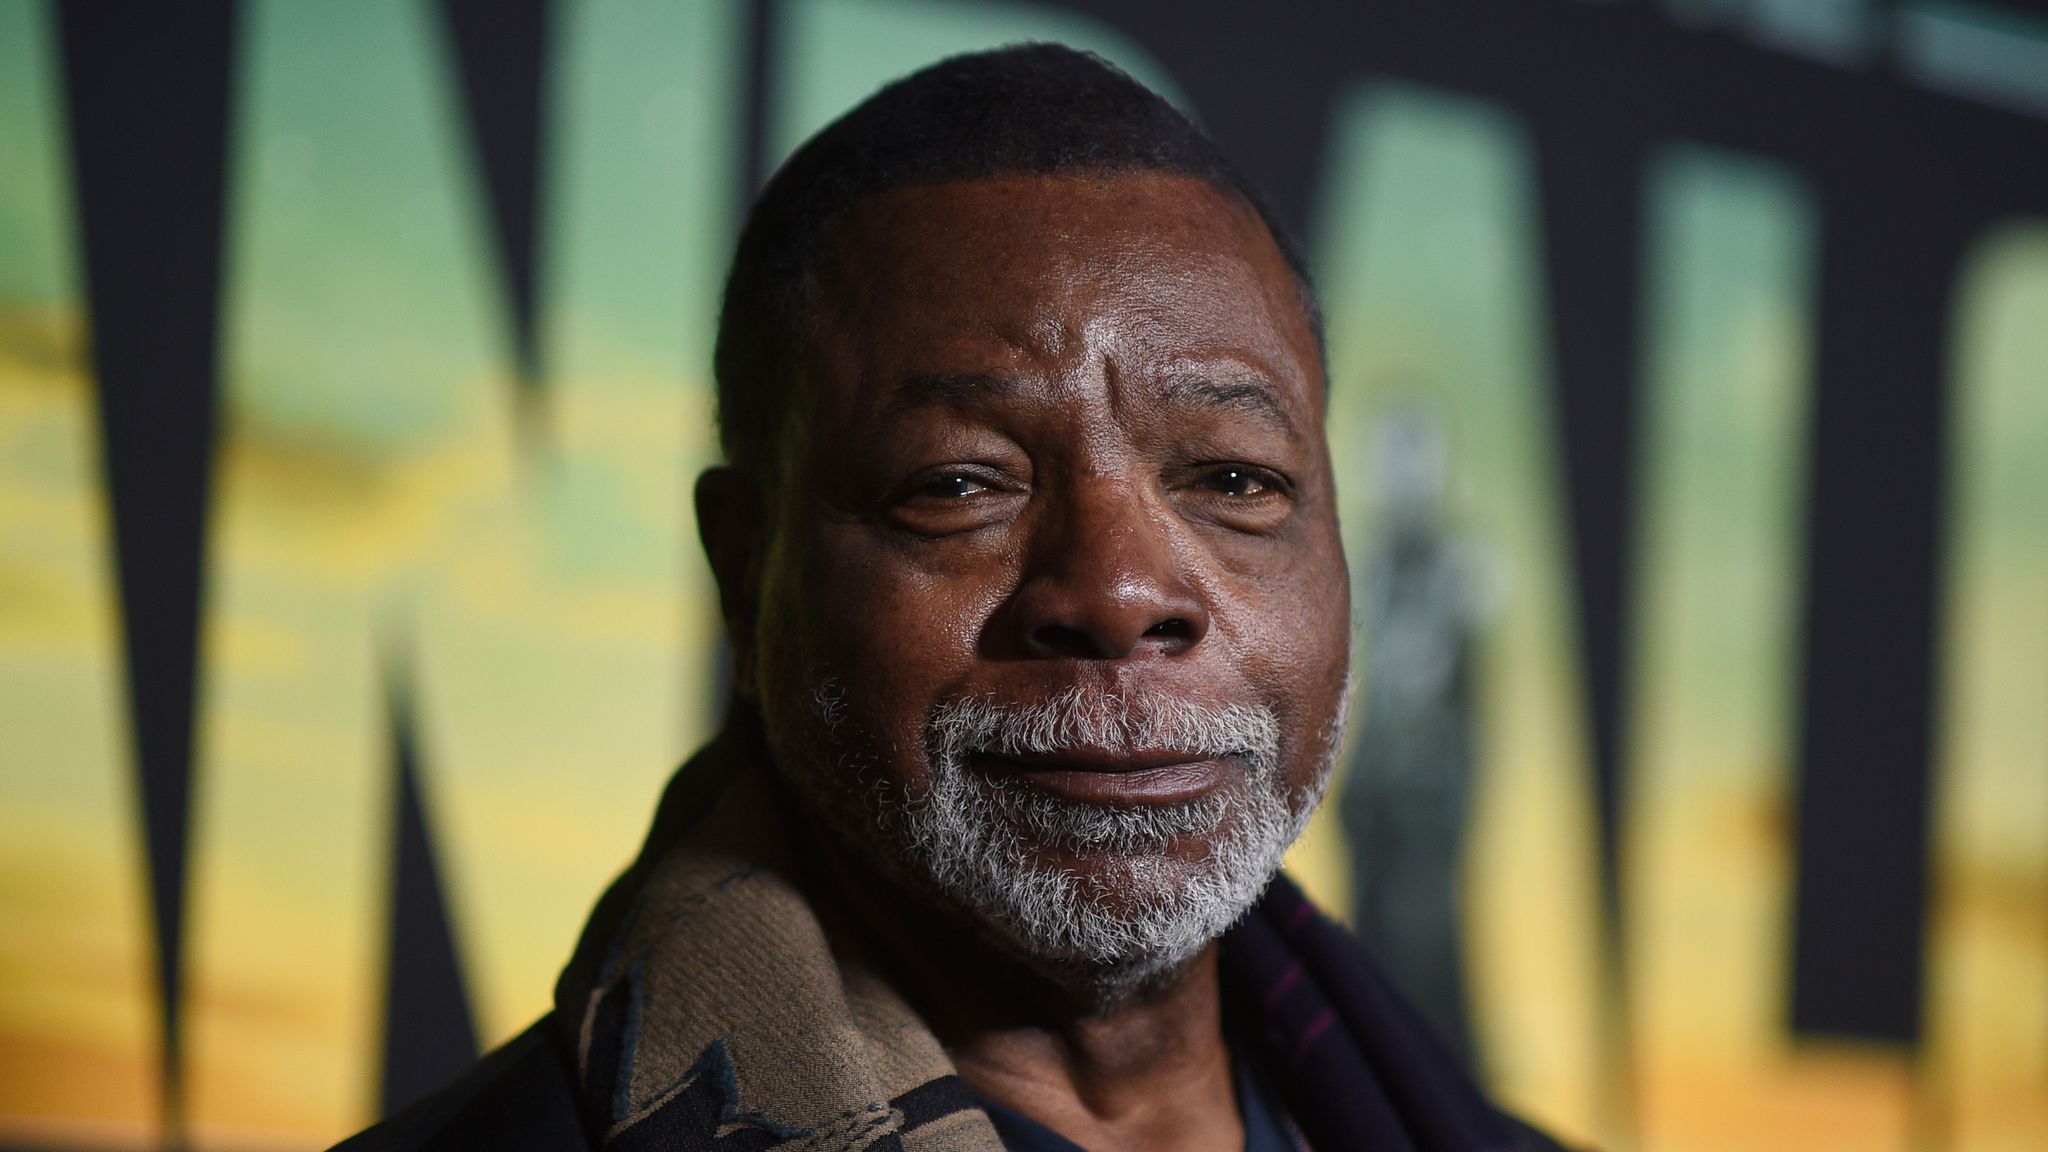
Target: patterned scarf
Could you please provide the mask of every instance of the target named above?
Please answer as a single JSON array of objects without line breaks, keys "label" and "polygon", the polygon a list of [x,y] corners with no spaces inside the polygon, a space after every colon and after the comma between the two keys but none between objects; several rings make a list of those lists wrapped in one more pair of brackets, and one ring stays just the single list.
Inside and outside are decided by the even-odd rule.
[{"label": "patterned scarf", "polygon": [[[594,1146],[613,1152],[659,1149],[747,1152],[758,1149],[1001,1152],[996,1132],[929,1029],[853,947],[827,930],[795,883],[797,855],[761,773],[742,771],[729,736],[695,757],[670,785],[643,854],[602,900],[557,991],[555,1016],[575,1057],[577,1087]],[[1311,1147],[1322,1152],[1502,1152],[1533,1147],[1486,1100],[1415,1014],[1393,996],[1345,932],[1322,916],[1282,877],[1223,943],[1226,1011]]]}]

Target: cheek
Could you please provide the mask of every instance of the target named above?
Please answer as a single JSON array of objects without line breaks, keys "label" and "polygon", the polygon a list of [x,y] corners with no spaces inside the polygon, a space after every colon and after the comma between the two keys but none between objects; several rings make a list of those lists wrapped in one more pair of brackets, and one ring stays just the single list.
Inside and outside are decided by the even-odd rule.
[{"label": "cheek", "polygon": [[1231,609],[1219,623],[1253,692],[1280,712],[1284,729],[1290,733],[1289,770],[1299,784],[1313,771],[1325,748],[1325,737],[1340,705],[1349,663],[1350,631],[1349,582],[1340,552],[1333,546],[1294,551],[1288,563],[1235,575]]},{"label": "cheek", "polygon": [[1228,606],[1220,614],[1247,667],[1290,680],[1299,675],[1315,676],[1346,667],[1349,638],[1349,576],[1334,530],[1320,531],[1312,524],[1295,533],[1273,538],[1229,540],[1207,546],[1204,558],[1212,574],[1205,582],[1212,600]]},{"label": "cheek", "polygon": [[1296,569],[1299,578],[1290,586],[1293,661],[1333,695],[1341,686],[1341,680],[1348,671],[1351,630],[1350,579],[1341,549],[1332,532],[1322,545],[1310,551]]},{"label": "cheek", "polygon": [[1349,687],[1351,622],[1348,572],[1339,556],[1312,595],[1316,610],[1307,616],[1313,623],[1298,639],[1304,670],[1314,669],[1311,712],[1297,735],[1304,745],[1294,784],[1301,787],[1310,783],[1313,774],[1333,751],[1329,742],[1343,738],[1336,724],[1346,704],[1345,695]]},{"label": "cheek", "polygon": [[865,525],[827,526],[814,538],[808,576],[797,590],[807,660],[842,680],[858,719],[885,747],[915,747],[928,711],[938,701],[966,686],[975,663],[979,635],[1000,603],[1005,582],[998,558],[941,557],[880,539]]}]

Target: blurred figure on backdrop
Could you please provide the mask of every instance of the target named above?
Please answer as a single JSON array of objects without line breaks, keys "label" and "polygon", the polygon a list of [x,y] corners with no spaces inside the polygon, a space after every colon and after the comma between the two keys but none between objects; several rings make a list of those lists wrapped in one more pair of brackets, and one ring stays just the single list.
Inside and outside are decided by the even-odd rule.
[{"label": "blurred figure on backdrop", "polygon": [[1440,428],[1427,412],[1409,411],[1386,417],[1373,434],[1381,513],[1377,535],[1366,543],[1362,586],[1365,645],[1363,708],[1340,803],[1342,822],[1352,853],[1354,926],[1393,980],[1454,1045],[1472,1054],[1458,894],[1476,770],[1475,645],[1486,599],[1480,555],[1451,531],[1443,511],[1447,453]]},{"label": "blurred figure on backdrop", "polygon": [[598,906],[548,1017],[451,1087],[352,1142],[350,1147],[1093,1149],[1535,1149],[1553,1146],[1495,1109],[1343,933],[1276,872],[1318,802],[1341,747],[1347,694],[1349,591],[1327,446],[1321,326],[1300,254],[1201,132],[1169,104],[1097,58],[1050,45],[952,58],[884,89],[808,142],[772,179],[751,212],[727,284],[716,362],[725,464],[699,480],[696,509],[734,653],[735,697],[726,731],[676,775],[640,858]]}]

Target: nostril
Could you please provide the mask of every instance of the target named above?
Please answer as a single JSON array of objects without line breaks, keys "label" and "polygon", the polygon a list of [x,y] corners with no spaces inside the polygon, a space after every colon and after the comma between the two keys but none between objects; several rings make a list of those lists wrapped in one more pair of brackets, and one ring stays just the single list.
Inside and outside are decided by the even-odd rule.
[{"label": "nostril", "polygon": [[1081,629],[1063,625],[1048,624],[1033,630],[1031,637],[1035,647],[1044,655],[1091,657],[1098,655],[1096,650],[1098,646],[1087,632]]},{"label": "nostril", "polygon": [[1191,621],[1177,617],[1163,620],[1146,629],[1142,636],[1163,638],[1186,643],[1195,639],[1195,630]]}]

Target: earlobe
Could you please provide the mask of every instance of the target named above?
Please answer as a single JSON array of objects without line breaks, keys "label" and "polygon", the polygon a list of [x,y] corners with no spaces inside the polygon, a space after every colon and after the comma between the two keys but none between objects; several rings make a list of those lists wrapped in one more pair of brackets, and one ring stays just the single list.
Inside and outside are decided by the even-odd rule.
[{"label": "earlobe", "polygon": [[763,536],[762,505],[756,485],[744,473],[727,465],[705,470],[695,483],[694,502],[699,538],[718,587],[721,612],[733,658],[733,681],[736,693],[744,697],[752,694],[755,627],[758,600],[759,552]]}]

